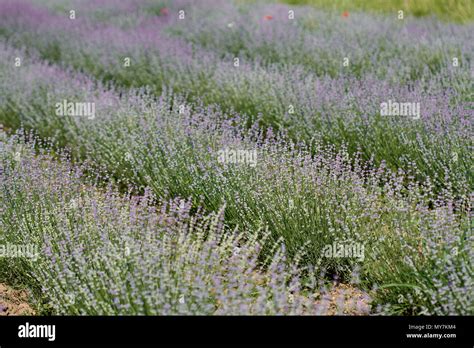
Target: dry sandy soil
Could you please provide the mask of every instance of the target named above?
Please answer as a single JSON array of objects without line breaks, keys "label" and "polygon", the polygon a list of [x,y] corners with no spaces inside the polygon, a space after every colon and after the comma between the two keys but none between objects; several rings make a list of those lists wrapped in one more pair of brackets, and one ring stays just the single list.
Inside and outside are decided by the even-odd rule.
[{"label": "dry sandy soil", "polygon": [[[368,315],[370,312],[370,298],[368,294],[350,286],[342,284],[338,284],[327,293],[322,295],[322,297],[317,303],[324,306],[325,310],[325,315]],[[28,302],[28,294],[26,290],[16,290],[4,284],[0,283],[0,316],[29,315],[35,315],[35,312]]]},{"label": "dry sandy soil", "polygon": [[0,316],[25,315],[35,315],[35,312],[32,308],[27,302],[28,298],[28,293],[24,290],[16,290],[4,284],[0,283]]}]

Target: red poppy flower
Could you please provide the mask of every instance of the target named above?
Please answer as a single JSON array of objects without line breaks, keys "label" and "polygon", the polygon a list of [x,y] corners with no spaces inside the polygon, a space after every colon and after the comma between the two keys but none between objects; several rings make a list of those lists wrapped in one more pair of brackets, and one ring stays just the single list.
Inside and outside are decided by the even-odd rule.
[{"label": "red poppy flower", "polygon": [[349,12],[348,11],[344,11],[342,14],[343,17],[347,18],[349,16]]},{"label": "red poppy flower", "polygon": [[169,9],[165,7],[166,8],[162,8],[160,11],[160,14],[165,15],[165,16],[169,14]]},{"label": "red poppy flower", "polygon": [[272,20],[273,18],[273,16],[269,15],[265,15],[264,18],[266,20]]}]

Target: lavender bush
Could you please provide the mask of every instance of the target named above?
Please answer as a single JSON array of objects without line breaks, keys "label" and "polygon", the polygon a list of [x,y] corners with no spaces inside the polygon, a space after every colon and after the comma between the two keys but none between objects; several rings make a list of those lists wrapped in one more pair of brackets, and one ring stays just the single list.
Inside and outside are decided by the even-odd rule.
[{"label": "lavender bush", "polygon": [[267,244],[267,233],[243,234],[225,227],[221,213],[207,215],[200,211],[191,215],[191,202],[178,199],[156,205],[155,198],[148,190],[143,196],[122,196],[110,186],[104,189],[87,183],[86,168],[71,166],[63,155],[60,163],[53,161],[47,150],[36,155],[31,145],[26,147],[13,138],[7,142],[1,141],[2,218],[0,227],[4,243],[31,244],[38,246],[39,254],[36,259],[0,261],[22,272],[28,271],[28,277],[40,286],[48,304],[56,314],[161,314],[322,314],[321,310],[310,297],[304,297],[297,266],[287,266],[284,251],[277,244],[272,257],[268,259],[263,269],[259,258],[262,247]]}]

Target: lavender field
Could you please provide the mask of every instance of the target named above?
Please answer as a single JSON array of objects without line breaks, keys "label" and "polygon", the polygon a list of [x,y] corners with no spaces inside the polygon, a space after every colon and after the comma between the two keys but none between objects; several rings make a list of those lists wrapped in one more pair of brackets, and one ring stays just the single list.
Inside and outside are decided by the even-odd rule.
[{"label": "lavender field", "polygon": [[[474,309],[472,204],[474,200],[473,149],[474,94],[473,83],[474,24],[443,21],[433,16],[413,17],[408,13],[333,12],[315,7],[271,3],[267,1],[181,0],[0,0],[0,283],[28,291],[30,305],[39,315],[474,315]],[[0,316],[6,310],[0,299]]]}]

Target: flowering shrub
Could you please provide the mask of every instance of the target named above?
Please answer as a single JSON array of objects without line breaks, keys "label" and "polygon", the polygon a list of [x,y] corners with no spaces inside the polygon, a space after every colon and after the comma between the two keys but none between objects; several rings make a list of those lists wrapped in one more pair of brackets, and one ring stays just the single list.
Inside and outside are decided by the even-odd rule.
[{"label": "flowering shrub", "polygon": [[1,142],[2,185],[1,226],[3,242],[32,243],[40,247],[39,257],[34,259],[8,259],[2,261],[33,278],[56,313],[98,315],[125,314],[319,314],[316,302],[303,301],[302,288],[297,267],[286,265],[284,251],[277,245],[262,269],[261,249],[268,244],[267,233],[245,234],[229,229],[224,225],[222,211],[215,214],[191,213],[191,202],[178,199],[156,205],[154,196],[147,190],[143,196],[122,196],[110,186],[104,188],[89,184],[85,167],[72,167],[64,156],[61,163],[54,162],[45,150],[36,157],[33,150],[11,139],[8,143]]},{"label": "flowering shrub", "polygon": [[[158,95],[166,88],[185,95],[191,100],[198,98],[207,104],[218,104],[225,111],[234,110],[247,117],[250,125],[257,120],[261,126],[285,129],[294,139],[307,141],[318,139],[330,144],[346,143],[351,154],[360,150],[367,161],[373,155],[377,164],[385,161],[391,169],[406,168],[412,161],[418,165],[420,179],[431,177],[439,188],[444,186],[447,170],[456,190],[461,190],[466,180],[472,188],[472,177],[466,174],[472,164],[469,154],[472,108],[469,103],[471,73],[469,52],[473,50],[470,38],[471,25],[450,25],[426,20],[409,22],[402,30],[397,22],[358,14],[358,21],[342,25],[331,16],[313,10],[297,11],[298,21],[290,22],[286,6],[256,6],[250,15],[248,9],[226,2],[217,2],[214,8],[209,3],[173,2],[173,12],[183,8],[188,14],[185,21],[176,16],[156,16],[156,7],[146,4],[134,13],[132,22],[119,8],[113,11],[115,20],[86,15],[73,21],[59,13],[24,2],[4,0],[0,5],[2,33],[11,43],[36,49],[42,58],[83,70],[105,81],[128,87],[141,87],[147,85]],[[380,105],[390,100],[421,103],[421,116],[419,120],[381,116]],[[275,21],[262,20],[269,13],[275,13]],[[239,68],[232,66],[235,56],[241,57]],[[350,55],[348,66],[343,66],[344,59]],[[453,56],[458,60],[458,66],[453,66]],[[131,66],[124,66],[127,57]],[[223,28],[216,33],[215,26]]]}]

